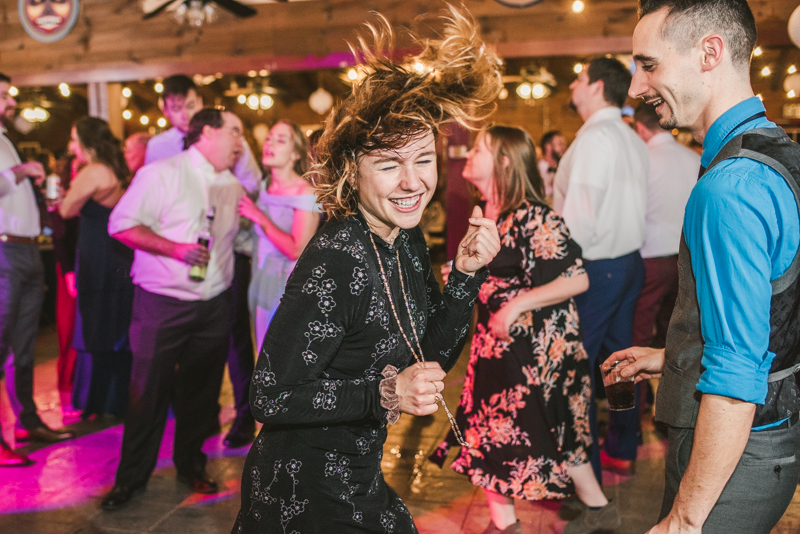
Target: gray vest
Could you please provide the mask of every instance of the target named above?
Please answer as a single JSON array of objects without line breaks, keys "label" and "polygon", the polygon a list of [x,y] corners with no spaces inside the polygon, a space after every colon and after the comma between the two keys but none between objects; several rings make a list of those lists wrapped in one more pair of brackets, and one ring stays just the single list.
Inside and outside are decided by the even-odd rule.
[{"label": "gray vest", "polygon": [[[704,343],[701,333],[700,313],[696,290],[696,281],[692,269],[690,252],[682,235],[680,245],[678,265],[679,275],[679,292],[667,334],[664,371],[658,390],[656,419],[674,427],[691,429],[695,426],[701,394],[696,388],[704,369],[701,364]],[[776,354],[768,380],[768,392],[765,404],[757,407],[753,427],[778,421],[800,411],[800,393],[797,380],[800,367],[800,329],[797,324],[800,314],[800,249],[787,271],[772,283],[770,350]],[[781,128],[763,128],[747,131],[728,142],[710,164],[709,169],[725,159],[734,158],[748,158],[769,166],[782,176],[793,191],[795,199],[800,207],[800,146],[790,140]]]}]

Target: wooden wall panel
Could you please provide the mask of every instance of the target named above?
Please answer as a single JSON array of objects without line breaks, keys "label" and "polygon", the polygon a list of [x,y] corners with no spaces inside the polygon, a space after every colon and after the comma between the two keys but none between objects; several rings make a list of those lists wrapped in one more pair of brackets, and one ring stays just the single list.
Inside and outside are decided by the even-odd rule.
[{"label": "wooden wall panel", "polygon": [[[69,36],[53,44],[39,43],[25,34],[17,17],[17,0],[0,0],[0,70],[12,74],[19,84],[98,81],[122,81],[168,74],[181,64],[186,71],[231,73],[262,66],[316,68],[333,58],[347,58],[346,40],[352,39],[359,25],[369,18],[371,9],[382,12],[394,23],[430,28],[429,33],[439,26],[434,14],[444,6],[443,2],[380,0],[325,0],[255,5],[259,15],[249,19],[239,19],[223,12],[217,22],[195,29],[177,26],[166,13],[148,21],[142,21],[140,4],[134,0],[82,0],[81,16]],[[491,0],[466,0],[465,4],[480,23],[487,41],[496,44],[503,55],[509,57],[562,54],[580,54],[589,49],[595,52],[619,52],[629,49],[629,38],[636,22],[636,0],[588,0],[586,11],[577,15],[570,12],[570,0],[547,0],[530,8],[519,10],[504,7]],[[751,4],[759,22],[765,27],[764,37],[771,43],[786,43],[785,22],[797,4],[796,0],[752,0]],[[400,46],[410,46],[403,36]]]}]

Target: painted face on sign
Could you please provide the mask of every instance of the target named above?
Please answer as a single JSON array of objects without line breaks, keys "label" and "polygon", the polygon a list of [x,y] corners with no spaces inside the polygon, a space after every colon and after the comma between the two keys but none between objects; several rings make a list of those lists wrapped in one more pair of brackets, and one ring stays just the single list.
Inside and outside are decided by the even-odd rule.
[{"label": "painted face on sign", "polygon": [[46,33],[51,33],[59,29],[66,24],[74,8],[75,2],[68,0],[26,0],[25,11],[28,21],[31,25]]}]

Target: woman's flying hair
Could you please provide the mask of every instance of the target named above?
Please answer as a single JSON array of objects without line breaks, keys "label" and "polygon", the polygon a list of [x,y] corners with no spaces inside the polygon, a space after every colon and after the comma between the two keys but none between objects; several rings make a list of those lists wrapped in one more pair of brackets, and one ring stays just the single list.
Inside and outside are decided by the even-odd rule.
[{"label": "woman's flying hair", "polygon": [[469,129],[476,130],[484,119],[494,111],[494,102],[502,87],[500,67],[502,63],[480,38],[478,26],[466,12],[450,6],[442,37],[436,40],[423,40],[412,34],[413,40],[421,46],[423,52],[400,63],[393,59],[395,37],[390,23],[380,14],[378,25],[366,24],[372,43],[359,36],[357,46],[349,45],[355,57],[360,59],[367,76],[353,87],[353,92],[330,114],[316,149],[317,163],[311,171],[311,179],[323,208],[329,216],[339,218],[354,214],[357,210],[358,199],[350,182],[358,183],[358,158],[373,151],[400,149],[411,140],[431,132],[437,134],[442,125],[454,121]]}]

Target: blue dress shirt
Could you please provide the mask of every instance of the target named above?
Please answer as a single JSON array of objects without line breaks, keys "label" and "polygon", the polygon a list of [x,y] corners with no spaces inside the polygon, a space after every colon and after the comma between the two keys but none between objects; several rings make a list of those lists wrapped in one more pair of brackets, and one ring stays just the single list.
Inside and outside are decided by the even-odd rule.
[{"label": "blue dress shirt", "polygon": [[[775,354],[768,350],[770,334],[771,281],[781,276],[791,264],[800,244],[800,218],[795,197],[783,177],[764,164],[745,158],[724,160],[705,174],[692,191],[684,216],[684,235],[690,251],[697,292],[704,345],[702,363],[704,370],[697,387],[700,392],[730,397],[762,405],[766,398],[768,374]],[[728,141],[744,131],[759,128],[775,128],[775,124],[762,117],[747,121],[766,108],[754,97],[736,105],[715,121],[705,137],[701,162],[705,168]]]}]

